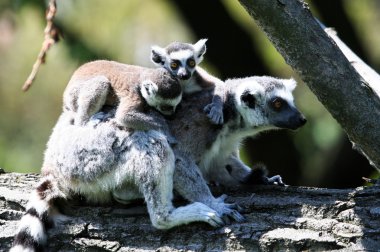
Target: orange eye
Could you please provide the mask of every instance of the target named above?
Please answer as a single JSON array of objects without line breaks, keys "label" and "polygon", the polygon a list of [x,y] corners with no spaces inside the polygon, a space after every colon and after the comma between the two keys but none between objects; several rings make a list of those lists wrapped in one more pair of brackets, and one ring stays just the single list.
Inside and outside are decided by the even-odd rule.
[{"label": "orange eye", "polygon": [[274,109],[279,110],[281,109],[283,105],[283,101],[281,99],[277,98],[272,102],[272,104]]},{"label": "orange eye", "polygon": [[193,61],[192,59],[188,61],[188,65],[191,67],[195,67],[196,63],[194,59]]},{"label": "orange eye", "polygon": [[170,65],[171,68],[173,69],[177,69],[178,68],[178,64],[176,62],[172,62]]}]

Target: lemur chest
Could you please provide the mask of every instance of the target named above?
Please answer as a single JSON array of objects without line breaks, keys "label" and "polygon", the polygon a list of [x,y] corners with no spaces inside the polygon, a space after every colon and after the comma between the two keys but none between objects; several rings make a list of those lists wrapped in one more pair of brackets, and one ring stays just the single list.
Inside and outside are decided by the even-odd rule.
[{"label": "lemur chest", "polygon": [[212,167],[217,166],[223,163],[239,146],[239,142],[233,134],[231,134],[230,130],[227,128],[221,131],[217,136],[215,140],[206,150],[201,160],[200,165],[201,170],[207,170]]},{"label": "lemur chest", "polygon": [[185,81],[181,81],[180,83],[184,94],[191,94],[202,90],[202,88],[200,84],[193,78],[188,79],[190,80]]}]

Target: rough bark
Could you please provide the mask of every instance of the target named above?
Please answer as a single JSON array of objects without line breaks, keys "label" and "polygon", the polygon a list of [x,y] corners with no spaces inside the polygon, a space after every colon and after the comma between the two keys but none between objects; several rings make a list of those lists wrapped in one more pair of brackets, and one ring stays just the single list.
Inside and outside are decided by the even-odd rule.
[{"label": "rough bark", "polygon": [[257,22],[277,49],[282,55],[290,66],[295,70],[347,133],[355,148],[369,159],[372,165],[380,169],[380,99],[374,88],[378,83],[368,83],[359,75],[334,42],[322,29],[312,15],[304,1],[294,0],[239,0],[248,12]]},{"label": "rough bark", "polygon": [[[360,188],[339,190],[314,188],[261,186],[242,190],[233,190],[229,192],[229,201],[236,202],[242,207],[246,220],[242,223],[232,223],[224,227],[215,229],[205,224],[193,224],[164,231],[154,229],[142,205],[129,208],[117,205],[104,207],[88,206],[75,206],[69,221],[49,231],[49,251],[189,251],[201,251],[244,250],[248,251],[309,250],[335,250],[339,251],[366,250],[364,251],[380,249],[380,187]],[[0,175],[0,251],[8,250],[17,227],[17,223],[23,214],[29,193],[38,180],[40,175],[8,173]]]}]

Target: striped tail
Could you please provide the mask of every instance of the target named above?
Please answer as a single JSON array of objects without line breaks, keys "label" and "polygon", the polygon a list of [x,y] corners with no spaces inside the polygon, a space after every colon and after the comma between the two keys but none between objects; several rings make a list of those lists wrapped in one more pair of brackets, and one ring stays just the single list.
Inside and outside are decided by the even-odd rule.
[{"label": "striped tail", "polygon": [[30,252],[45,251],[45,247],[47,242],[47,230],[53,226],[53,213],[58,214],[54,206],[54,202],[58,199],[66,198],[64,195],[59,189],[53,177],[48,176],[43,178],[37,187],[33,191],[31,197],[27,206],[25,215],[21,218],[18,230],[15,236],[13,244],[9,252]]}]

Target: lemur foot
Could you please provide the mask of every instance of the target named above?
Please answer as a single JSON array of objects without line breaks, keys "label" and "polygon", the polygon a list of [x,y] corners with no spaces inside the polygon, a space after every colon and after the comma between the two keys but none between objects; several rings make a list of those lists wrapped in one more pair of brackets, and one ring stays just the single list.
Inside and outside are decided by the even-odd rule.
[{"label": "lemur foot", "polygon": [[184,224],[187,223],[195,221],[200,221],[205,222],[216,228],[221,227],[225,225],[225,223],[222,218],[222,217],[218,212],[203,203],[197,202],[192,203],[192,204],[175,209],[168,218],[169,219],[174,219],[179,218]]},{"label": "lemur foot", "polygon": [[220,105],[213,103],[209,103],[211,104],[206,105],[204,109],[204,111],[213,124],[220,125],[224,123],[223,110],[222,106],[218,106]]},{"label": "lemur foot", "polygon": [[239,222],[243,222],[245,219],[238,211],[242,209],[236,204],[229,204],[224,202],[224,201],[227,197],[227,195],[223,195],[218,198],[217,198],[211,203],[210,207],[216,211],[217,211],[219,215],[221,215],[223,220],[226,224],[230,224],[231,220]]},{"label": "lemur foot", "polygon": [[242,183],[245,184],[267,185],[273,185],[286,186],[286,185],[283,181],[281,176],[277,175],[270,177],[266,176],[268,172],[265,166],[261,164],[259,164],[254,167],[251,172],[244,180]]}]

